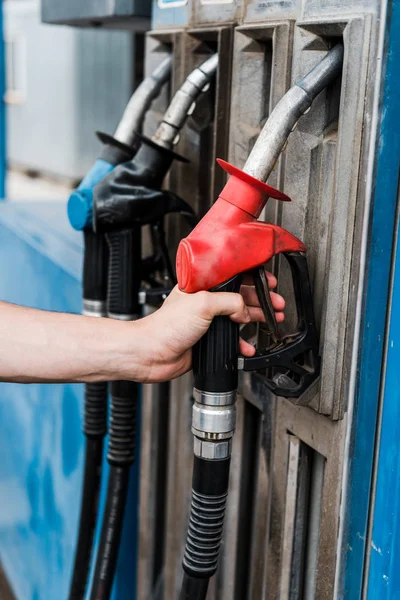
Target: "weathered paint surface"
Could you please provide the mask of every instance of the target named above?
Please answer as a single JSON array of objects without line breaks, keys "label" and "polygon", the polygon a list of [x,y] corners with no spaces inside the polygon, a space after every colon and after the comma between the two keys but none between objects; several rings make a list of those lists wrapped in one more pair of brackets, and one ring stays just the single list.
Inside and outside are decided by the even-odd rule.
[{"label": "weathered paint surface", "polygon": [[[32,385],[0,384],[0,559],[17,600],[50,600],[67,597],[77,532],[84,454],[84,443],[81,428],[83,405],[83,385]],[[68,223],[65,204],[45,202],[28,204],[4,203],[0,208],[0,299],[38,308],[79,313],[81,309],[81,273],[82,251],[81,234],[73,231]],[[136,583],[137,480],[138,472],[132,469],[125,523],[114,589],[114,598],[134,598]],[[104,504],[107,469],[105,467],[101,498],[100,515]]]}]

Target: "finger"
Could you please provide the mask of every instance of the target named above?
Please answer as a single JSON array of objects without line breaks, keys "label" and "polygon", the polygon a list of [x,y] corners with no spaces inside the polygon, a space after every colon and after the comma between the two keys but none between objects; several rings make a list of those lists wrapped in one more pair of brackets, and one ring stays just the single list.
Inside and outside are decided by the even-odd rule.
[{"label": "finger", "polygon": [[266,320],[265,316],[261,308],[253,307],[248,307],[249,312],[250,316],[252,322],[265,322]]},{"label": "finger", "polygon": [[[240,291],[248,307],[259,307],[260,305],[256,291],[253,286],[242,286]],[[286,303],[284,299],[281,295],[274,292],[270,292],[271,299],[272,305],[275,310],[280,311],[284,310]]]},{"label": "finger", "polygon": [[283,311],[286,305],[286,301],[285,300],[281,295],[274,292],[271,292],[271,300],[273,308],[277,311]]},{"label": "finger", "polygon": [[241,338],[240,337],[239,344],[239,351],[242,355],[250,357],[254,355],[256,351],[254,347],[249,343]]},{"label": "finger", "polygon": [[240,291],[244,299],[247,306],[259,306],[259,302],[257,294],[255,289],[253,285],[242,285]]},{"label": "finger", "polygon": [[[271,273],[267,271],[265,271],[268,282],[268,285],[269,289],[273,289],[277,287],[278,282],[276,277]],[[252,274],[249,273],[244,276],[243,283],[243,285],[254,285],[254,278]]]},{"label": "finger", "polygon": [[[266,319],[264,314],[261,308],[255,307],[248,307],[249,312],[251,321],[254,322],[266,322]],[[275,312],[275,316],[277,323],[281,323],[284,321],[285,317],[284,313],[280,311],[276,311],[278,312]]]},{"label": "finger", "polygon": [[224,292],[199,292],[193,295],[199,303],[199,309],[204,318],[211,320],[216,316],[228,316],[234,321],[240,323],[248,323],[250,320],[250,315],[247,307],[241,294]]}]

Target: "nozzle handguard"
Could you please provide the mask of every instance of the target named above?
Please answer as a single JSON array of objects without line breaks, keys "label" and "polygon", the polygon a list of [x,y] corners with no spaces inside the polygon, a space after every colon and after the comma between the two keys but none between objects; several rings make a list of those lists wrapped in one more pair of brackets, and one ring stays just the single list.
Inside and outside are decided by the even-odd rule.
[{"label": "nozzle handguard", "polygon": [[196,222],[193,210],[187,203],[174,193],[160,189],[165,176],[172,162],[176,156],[173,152],[160,147],[151,142],[144,142],[140,148],[134,159],[119,166],[101,181],[95,188],[93,194],[93,227],[96,232],[108,232],[130,227],[137,224],[145,224],[155,222],[168,213],[178,212],[188,219],[192,227]]},{"label": "nozzle handguard", "polygon": [[177,255],[177,267],[178,283],[181,290],[188,293],[211,289],[239,274],[253,269],[267,262],[278,253],[294,251],[304,252],[306,248],[302,242],[290,233],[278,226],[261,222],[257,220],[269,196],[284,201],[290,201],[289,197],[272,187],[254,178],[224,161],[217,161],[231,176],[214,205],[186,239],[181,241]]}]

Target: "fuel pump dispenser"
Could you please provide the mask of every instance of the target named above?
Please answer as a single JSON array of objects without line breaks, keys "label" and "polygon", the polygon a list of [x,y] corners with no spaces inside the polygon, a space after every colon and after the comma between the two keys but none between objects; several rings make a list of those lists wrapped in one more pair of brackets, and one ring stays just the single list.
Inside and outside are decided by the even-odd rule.
[{"label": "fuel pump dispenser", "polygon": [[[109,317],[131,320],[139,316],[141,302],[162,300],[168,291],[161,285],[154,286],[155,279],[151,270],[141,259],[141,233],[143,224],[152,226],[154,239],[160,243],[164,264],[172,285],[174,276],[163,239],[163,218],[170,213],[179,213],[188,219],[191,225],[196,224],[192,208],[175,194],[161,189],[163,181],[174,159],[185,160],[171,150],[179,140],[179,133],[187,118],[194,110],[197,97],[208,88],[218,66],[218,55],[213,55],[189,75],[172,100],[152,140],[140,136],[141,145],[133,160],[120,165],[95,187],[92,200],[88,197],[84,203],[77,203],[79,228],[93,228],[97,235],[105,235],[110,253],[109,262],[107,301],[107,313]],[[111,593],[120,539],[129,478],[129,470],[135,455],[134,443],[136,424],[136,411],[139,388],[135,382],[120,381],[111,383],[111,405],[108,456],[110,467],[107,496],[91,594],[91,600],[107,599]]]},{"label": "fuel pump dispenser", "polygon": [[[82,599],[85,594],[92,551],[93,540],[97,517],[98,497],[100,486],[104,436],[107,429],[107,403],[108,387],[106,383],[91,383],[85,385],[84,430],[86,441],[84,475],[78,536],[69,595],[70,600]],[[158,96],[162,87],[169,79],[171,70],[172,61],[169,56],[138,87],[132,96],[113,137],[104,133],[97,134],[104,145],[102,153],[80,185],[72,194],[68,203],[68,214],[71,225],[76,229],[82,228],[80,207],[92,202],[93,187],[117,165],[133,158],[139,146],[137,135],[141,130],[144,117],[153,99]],[[83,304],[83,314],[87,316],[106,317],[107,274],[108,270],[108,248],[104,235],[95,234],[91,227],[84,227]]]},{"label": "fuel pump dispenser", "polygon": [[[228,489],[232,438],[235,430],[235,404],[239,370],[267,370],[266,384],[276,396],[299,397],[319,375],[320,362],[310,283],[304,244],[283,228],[257,220],[269,197],[285,201],[290,200],[285,194],[263,183],[268,177],[290,133],[300,116],[306,112],[317,95],[340,74],[343,58],[343,46],[339,44],[331,49],[320,63],[286,93],[270,115],[242,171],[223,161],[217,162],[231,176],[216,202],[188,237],[181,241],[177,256],[178,283],[181,290],[190,293],[202,290],[239,292],[243,273],[253,273],[258,298],[271,332],[271,345],[250,358],[238,357],[239,326],[225,317],[215,318],[208,332],[193,349],[194,395],[192,430],[194,437],[194,459],[191,506],[187,538],[183,561],[184,576],[180,600],[202,600],[206,599],[209,580],[217,569]],[[264,269],[265,263],[280,253],[287,259],[291,270],[298,320],[296,332],[285,336],[280,334],[274,315]]]}]

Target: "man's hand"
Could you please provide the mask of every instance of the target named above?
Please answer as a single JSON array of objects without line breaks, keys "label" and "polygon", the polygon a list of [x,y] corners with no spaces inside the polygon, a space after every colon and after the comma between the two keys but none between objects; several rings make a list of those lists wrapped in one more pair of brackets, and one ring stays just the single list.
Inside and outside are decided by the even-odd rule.
[{"label": "man's hand", "polygon": [[[32,383],[37,382],[87,382],[121,380],[134,380],[140,382],[157,382],[169,380],[186,372],[191,368],[191,348],[206,332],[215,316],[224,315],[239,323],[264,320],[254,288],[247,280],[241,289],[241,294],[200,292],[195,294],[185,294],[175,288],[159,310],[147,317],[135,322],[129,322],[42,311],[0,302],[0,381]],[[283,320],[284,299],[277,294],[271,293],[278,323]],[[251,345],[241,339],[239,351],[247,356],[253,355],[255,351]],[[269,286],[272,290],[277,284],[275,277],[268,275]]]},{"label": "man's hand", "polygon": [[[244,324],[253,321],[265,321],[264,316],[260,307],[255,289],[250,280],[245,282],[239,294],[220,292],[200,292],[193,294],[185,294],[175,287],[160,309],[135,324],[143,340],[141,356],[144,361],[143,372],[145,382],[155,382],[168,380],[183,374],[191,368],[191,348],[207,331],[214,317],[221,315],[229,316],[233,321]],[[275,310],[277,322],[282,322],[284,318],[283,310],[286,304],[282,296],[271,292],[272,303]],[[241,339],[240,344],[240,352],[247,356],[251,356],[256,352],[252,345]],[[275,288],[277,284],[276,278],[268,273],[269,289]]]}]

